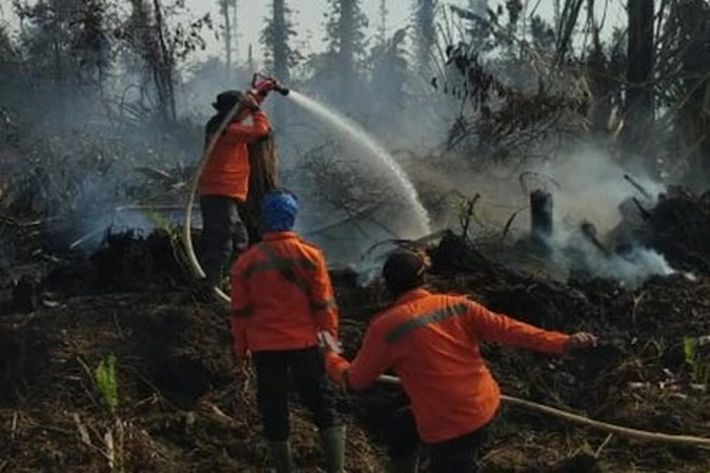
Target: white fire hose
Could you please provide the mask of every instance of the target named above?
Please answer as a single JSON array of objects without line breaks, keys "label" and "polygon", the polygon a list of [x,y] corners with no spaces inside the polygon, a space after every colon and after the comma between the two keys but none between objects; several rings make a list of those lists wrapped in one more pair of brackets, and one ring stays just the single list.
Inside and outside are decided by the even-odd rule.
[{"label": "white fire hose", "polygon": [[[623,436],[643,441],[647,441],[676,444],[693,445],[705,448],[710,448],[710,438],[682,435],[675,435],[646,431],[624,427],[590,419],[586,417],[570,413],[544,405],[521,399],[505,395],[501,395],[502,400],[516,406],[521,407],[540,412],[578,424],[595,428]],[[383,375],[378,378],[378,381],[383,383],[401,385],[399,377]]]},{"label": "white fire hose", "polygon": [[[185,224],[183,228],[183,241],[189,264],[194,276],[201,279],[206,276],[199,262],[194,250],[191,231],[192,213],[201,174],[208,159],[218,139],[241,107],[241,103],[238,101],[229,111],[209,141],[193,177],[188,201],[185,208]],[[215,293],[225,304],[229,305],[231,301],[230,297],[226,294],[218,287],[214,285],[213,289]]]},{"label": "white fire hose", "polygon": [[[710,448],[710,438],[681,435],[674,435],[633,429],[594,420],[537,403],[509,396],[502,395],[500,399],[513,405],[540,412],[578,424],[595,428],[643,441],[652,441],[666,443],[693,445],[705,448]],[[211,153],[219,137],[239,110],[242,104],[238,103],[229,111],[210,140],[204,152],[193,177],[189,198],[185,208],[185,223],[183,231],[183,240],[189,263],[195,277],[204,278],[205,274],[195,254],[191,232],[192,211],[201,175],[208,157]],[[332,338],[321,333],[320,337],[322,342],[328,345],[336,352],[340,353],[340,349]],[[232,299],[215,285],[214,290],[217,296],[228,306]],[[399,378],[391,376],[384,375],[379,377],[378,381],[390,384],[401,384]]]}]

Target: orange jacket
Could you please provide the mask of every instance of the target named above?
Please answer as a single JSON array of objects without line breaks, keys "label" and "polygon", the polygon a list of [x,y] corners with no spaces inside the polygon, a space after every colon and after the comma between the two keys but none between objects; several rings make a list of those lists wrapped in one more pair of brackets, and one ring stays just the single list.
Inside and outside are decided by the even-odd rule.
[{"label": "orange jacket", "polygon": [[334,353],[329,351],[327,359],[329,373],[339,381],[345,376],[350,387],[358,390],[365,387],[390,368],[400,377],[403,388],[409,397],[420,437],[425,443],[435,443],[449,440],[474,431],[488,423],[496,413],[500,402],[499,387],[487,368],[479,350],[479,342],[498,342],[508,345],[553,353],[562,352],[569,337],[561,333],[543,330],[490,311],[481,305],[461,296],[433,294],[421,287],[402,295],[391,308],[373,320],[367,330],[359,353],[351,364]]},{"label": "orange jacket", "polygon": [[[224,132],[218,139],[204,166],[199,182],[199,194],[204,195],[224,195],[243,201],[247,199],[250,167],[247,144],[257,141],[268,134],[270,127],[268,117],[262,111],[258,110],[252,113],[253,125],[249,126],[241,123],[231,123],[226,127]],[[207,142],[212,138],[208,137]]]},{"label": "orange jacket", "polygon": [[295,232],[271,232],[265,234],[262,242],[250,248],[240,256],[231,271],[232,328],[237,356],[244,357],[248,351],[300,349],[318,345],[317,333],[326,330],[337,340],[338,322],[338,312],[330,279],[322,252],[316,247],[303,241]]}]

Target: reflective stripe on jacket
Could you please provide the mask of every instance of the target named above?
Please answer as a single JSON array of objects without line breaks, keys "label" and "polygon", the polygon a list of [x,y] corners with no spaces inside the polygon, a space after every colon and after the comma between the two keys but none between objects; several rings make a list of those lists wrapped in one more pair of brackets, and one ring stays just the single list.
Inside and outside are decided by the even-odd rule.
[{"label": "reflective stripe on jacket", "polygon": [[433,443],[449,440],[476,430],[490,421],[499,407],[500,399],[499,387],[487,368],[479,350],[479,342],[499,342],[506,345],[553,353],[563,352],[568,335],[544,330],[499,314],[493,313],[481,305],[461,296],[433,294],[421,288],[408,292],[399,298],[393,307],[374,319],[368,328],[360,351],[350,366],[348,379],[350,386],[356,389],[364,388],[390,368],[398,375],[409,398],[420,436],[424,442]]},{"label": "reflective stripe on jacket", "polygon": [[248,351],[299,349],[313,346],[318,343],[317,335],[319,331],[326,330],[337,340],[338,320],[338,310],[324,257],[320,249],[301,240],[295,232],[271,232],[264,235],[262,242],[250,248],[240,256],[231,271],[232,326],[237,352],[241,357]]},{"label": "reflective stripe on jacket", "polygon": [[222,195],[232,197],[241,201],[247,200],[250,167],[247,144],[254,142],[266,136],[270,128],[268,117],[261,111],[256,111],[251,114],[253,122],[252,126],[236,123],[229,124],[222,135],[218,138],[212,151],[204,166],[199,182],[199,194],[204,195]]}]

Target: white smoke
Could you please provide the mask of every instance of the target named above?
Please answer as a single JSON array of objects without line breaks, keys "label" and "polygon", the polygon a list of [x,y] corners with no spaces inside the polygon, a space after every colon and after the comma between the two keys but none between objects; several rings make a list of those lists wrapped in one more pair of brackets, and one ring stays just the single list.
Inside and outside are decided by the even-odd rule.
[{"label": "white smoke", "polygon": [[[619,205],[633,196],[649,207],[655,205],[658,194],[664,192],[665,188],[663,184],[652,179],[642,169],[625,169],[606,152],[589,145],[578,145],[573,149],[560,154],[556,159],[545,162],[529,169],[539,175],[548,177],[547,182],[542,182],[551,191],[555,192],[555,212],[562,218],[570,218],[580,220],[587,220],[593,223],[601,233],[605,233],[614,228],[621,220]],[[649,194],[648,198],[623,177],[629,175]]]},{"label": "white smoke", "polygon": [[[587,238],[581,236],[581,232],[558,232],[552,241],[553,259],[568,271],[581,270],[585,272],[587,276],[618,280],[631,288],[636,288],[643,284],[649,277],[670,275],[676,273],[663,256],[654,250],[634,243],[622,252],[608,251],[604,252]],[[558,233],[567,233],[567,237],[562,237]]]},{"label": "white smoke", "polygon": [[[529,193],[538,188],[552,193],[553,203],[554,233],[548,243],[552,252],[551,259],[557,275],[561,270],[565,275],[582,270],[587,276],[616,279],[631,287],[636,287],[652,276],[674,274],[674,270],[662,255],[645,245],[638,235],[644,224],[638,205],[650,211],[656,203],[657,196],[665,190],[664,184],[652,178],[639,169],[625,168],[603,149],[576,143],[545,162],[532,162],[518,169],[508,165],[490,166],[484,170],[465,168],[460,157],[455,166],[448,165],[439,167],[421,165],[414,170],[422,185],[443,190],[454,189],[469,199],[477,194],[481,195],[475,205],[475,219],[471,226],[474,238],[484,238],[494,233],[497,246],[505,245],[499,235],[512,220],[508,233],[518,239],[528,237],[530,230]],[[447,217],[437,216],[438,230],[442,227],[454,228],[459,224],[458,215],[453,213]],[[579,230],[584,222],[591,223],[596,230],[597,245]],[[492,250],[487,253],[492,259],[500,256]],[[517,265],[516,261],[503,260],[505,264]],[[622,247],[623,251],[616,251],[616,247]],[[519,251],[511,247],[510,252]],[[517,211],[515,218],[510,217]]]},{"label": "white smoke", "polygon": [[[540,174],[547,176],[555,183],[546,190],[553,192],[555,230],[550,242],[554,252],[556,261],[569,270],[582,268],[589,276],[616,279],[632,287],[637,287],[650,277],[658,275],[663,276],[675,273],[664,257],[652,248],[647,248],[634,232],[634,228],[644,224],[637,205],[650,209],[655,205],[658,195],[665,190],[663,183],[656,181],[639,169],[626,170],[608,154],[590,146],[583,146],[564,154],[557,160],[544,163],[535,170]],[[593,224],[595,242],[580,229],[584,222]]]}]

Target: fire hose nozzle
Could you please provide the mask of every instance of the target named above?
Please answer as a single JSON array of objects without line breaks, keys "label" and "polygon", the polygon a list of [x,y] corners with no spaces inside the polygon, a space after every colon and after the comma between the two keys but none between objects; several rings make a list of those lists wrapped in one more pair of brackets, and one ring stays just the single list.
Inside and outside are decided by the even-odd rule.
[{"label": "fire hose nozzle", "polygon": [[280,86],[276,85],[273,90],[277,92],[283,96],[287,96],[290,92],[290,89],[286,88],[287,87]]},{"label": "fire hose nozzle", "polygon": [[258,73],[255,73],[252,80],[252,87],[255,91],[263,96],[265,96],[272,90],[277,92],[283,96],[287,96],[290,92],[289,89],[279,84],[277,80],[273,78],[264,76]]}]

